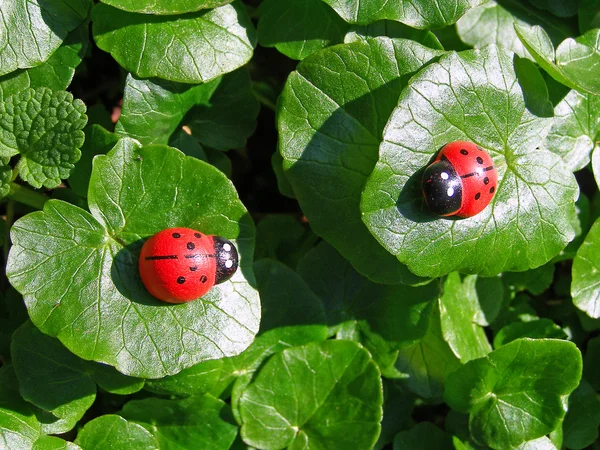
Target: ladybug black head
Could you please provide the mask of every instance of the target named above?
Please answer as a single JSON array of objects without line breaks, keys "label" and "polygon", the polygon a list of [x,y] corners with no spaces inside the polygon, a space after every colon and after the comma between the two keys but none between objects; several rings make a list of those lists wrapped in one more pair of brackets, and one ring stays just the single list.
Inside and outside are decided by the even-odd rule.
[{"label": "ladybug black head", "polygon": [[218,236],[213,236],[216,259],[216,273],[215,284],[221,283],[230,279],[236,271],[238,267],[238,254],[234,245],[228,240]]},{"label": "ladybug black head", "polygon": [[451,215],[460,209],[462,198],[462,183],[460,178],[453,166],[446,158],[442,157],[439,161],[434,162],[425,169],[422,180],[423,193],[427,204],[430,210],[434,213],[441,216],[446,216]]}]

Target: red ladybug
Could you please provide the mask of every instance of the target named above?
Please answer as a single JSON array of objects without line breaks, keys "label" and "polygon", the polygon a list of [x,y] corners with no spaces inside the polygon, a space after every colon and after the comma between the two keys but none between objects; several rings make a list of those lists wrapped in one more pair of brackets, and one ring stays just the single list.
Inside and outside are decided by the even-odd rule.
[{"label": "red ladybug", "polygon": [[492,159],[487,152],[474,143],[465,141],[455,141],[444,146],[438,154],[435,160],[425,169],[422,180],[422,188],[426,203],[432,212],[440,216],[455,216],[463,218],[471,217],[482,211],[491,201],[496,191],[498,175]]},{"label": "red ladybug", "polygon": [[215,284],[221,283],[231,278],[237,269],[238,265],[238,257],[237,250],[231,242],[219,236],[210,236],[188,228],[170,228],[158,232],[146,241],[142,248],[139,261],[139,269],[142,281],[149,292],[155,297],[163,301],[171,303],[182,303],[191,301],[199,298],[206,294]]}]

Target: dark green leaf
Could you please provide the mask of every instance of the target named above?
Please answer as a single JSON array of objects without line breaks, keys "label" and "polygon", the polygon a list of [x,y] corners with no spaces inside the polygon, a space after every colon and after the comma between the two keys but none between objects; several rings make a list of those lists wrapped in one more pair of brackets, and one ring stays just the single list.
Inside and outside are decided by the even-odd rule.
[{"label": "dark green leaf", "polygon": [[120,413],[127,419],[139,423],[152,433],[158,442],[161,450],[179,450],[188,449],[225,450],[229,449],[237,434],[238,428],[233,422],[229,408],[224,402],[208,395],[204,395],[175,400],[152,398],[129,401]]},{"label": "dark green leaf", "polygon": [[385,36],[392,38],[403,38],[415,41],[430,48],[440,50],[445,50],[436,36],[431,31],[415,29],[394,20],[382,20],[368,25],[356,26],[351,26],[348,32],[344,38],[344,42],[348,43],[358,41],[365,41],[370,38]]},{"label": "dark green leaf", "polygon": [[566,339],[567,335],[561,328],[549,319],[542,318],[542,319],[525,322],[513,322],[500,329],[494,339],[494,347],[498,348],[511,342],[517,339],[524,338],[541,339],[545,338]]},{"label": "dark green leaf", "polygon": [[[577,182],[558,157],[549,151],[536,150],[551,125],[551,106],[547,98],[537,102],[535,97],[527,97],[517,82],[512,56],[502,49],[491,45],[480,51],[468,51],[445,56],[421,71],[404,91],[386,127],[379,160],[364,189],[361,206],[364,221],[382,245],[417,275],[435,277],[456,271],[492,276],[507,270],[520,271],[546,263],[566,246],[575,234],[572,223],[576,215],[574,203],[578,195]],[[426,209],[420,187],[421,171],[444,144],[458,140],[469,140],[487,149],[494,160],[499,176],[497,193],[488,207],[475,216],[461,221],[435,217]]]},{"label": "dark green leaf", "polygon": [[553,280],[555,268],[554,264],[549,263],[537,268],[523,272],[507,272],[502,275],[502,280],[511,292],[517,292],[527,291],[534,295],[540,295],[551,286]]},{"label": "dark green leaf", "polygon": [[[13,243],[7,270],[11,282],[24,296],[32,320],[43,332],[56,337],[78,356],[112,365],[125,374],[153,378],[174,374],[201,361],[238,354],[249,345],[257,331],[260,313],[258,295],[249,283],[254,283],[251,262],[254,243],[254,228],[230,181],[219,171],[211,166],[165,146],[150,146],[139,148],[130,140],[122,139],[108,155],[96,157],[90,184],[90,213],[69,204],[54,200],[47,202],[44,211],[31,214],[16,222],[12,230]],[[216,286],[199,301],[176,305],[168,305],[151,297],[141,283],[138,271],[138,253],[143,239],[163,229],[175,226],[185,226],[234,240],[240,255],[240,268],[231,280]]]},{"label": "dark green leaf", "polygon": [[409,430],[398,433],[394,439],[394,445],[393,450],[428,450],[432,449],[441,450],[454,450],[451,435],[444,432],[430,422],[420,422]]},{"label": "dark green leaf", "polygon": [[403,389],[399,388],[394,380],[383,380],[384,392],[384,396],[383,417],[381,425],[381,432],[378,440],[372,450],[382,450],[387,444],[392,442],[397,433],[402,430],[409,429],[413,422],[411,415],[415,402],[415,397]]},{"label": "dark green leaf", "polygon": [[465,297],[474,313],[474,322],[482,326],[488,326],[496,319],[503,305],[504,293],[504,288],[500,277],[489,277],[485,278],[472,275],[463,276],[463,287],[465,290]]},{"label": "dark green leaf", "polygon": [[130,13],[102,4],[96,5],[92,12],[93,30],[94,38],[98,47],[108,52],[127,70],[139,78],[156,77],[184,83],[203,83],[236,69],[247,63],[252,56],[255,39],[255,31],[242,4],[239,1],[217,8],[179,16],[160,16]]},{"label": "dark green leaf", "polygon": [[84,103],[78,99],[74,100],[72,94],[64,91],[52,91],[46,88],[26,89],[5,99],[5,102],[0,102],[0,156],[9,157],[20,153],[21,157],[16,167],[21,178],[36,188],[43,186],[51,188],[58,186],[62,179],[67,179],[81,155],[80,149],[84,141],[83,129],[87,121]]},{"label": "dark green leaf", "polygon": [[328,241],[362,273],[376,281],[391,284],[400,282],[411,283],[421,281],[400,264],[374,240],[362,222],[359,208],[360,194],[375,162],[383,128],[409,75],[441,53],[407,40],[383,38],[332,47],[312,55],[301,62],[297,70],[290,75],[279,101],[278,124],[280,135],[279,147],[284,160],[284,171],[314,232]]},{"label": "dark green leaf", "polygon": [[582,365],[580,352],[574,344],[566,341],[549,339],[534,340],[530,339],[519,339],[499,348],[483,358],[472,360],[448,376],[444,396],[447,403],[459,412],[470,413],[469,428],[475,442],[497,449],[511,448],[546,435],[560,425],[565,413],[563,398],[576,388],[580,380]]},{"label": "dark green leaf", "polygon": [[159,446],[158,441],[150,433],[141,426],[135,423],[129,422],[120,416],[111,414],[98,417],[85,424],[85,425],[79,432],[75,441],[83,450],[103,450],[108,448],[121,449],[152,450],[158,450]]},{"label": "dark green leaf", "polygon": [[191,395],[204,394],[209,392],[219,380],[223,363],[223,359],[216,359],[203,362],[183,370],[177,374],[159,379],[146,381],[145,389],[155,393],[166,395],[173,395],[182,397],[186,397]]},{"label": "dark green leaf", "polygon": [[580,32],[583,33],[592,29],[596,28],[600,28],[600,0],[582,0],[579,9],[578,19]]},{"label": "dark green leaf", "polygon": [[354,342],[337,340],[310,344],[285,350],[270,358],[244,392],[240,400],[242,423],[241,436],[248,445],[264,448],[336,448],[371,449],[379,434],[382,411],[382,388],[377,367],[363,348]]},{"label": "dark green leaf", "polygon": [[553,14],[559,17],[569,17],[577,15],[579,0],[571,0],[567,1],[561,0],[529,0],[533,5],[540,9],[549,11]]},{"label": "dark green leaf", "polygon": [[[27,311],[24,304],[22,296],[11,287],[0,295],[0,361],[5,361],[10,360],[10,345],[13,332],[28,319]],[[4,228],[1,232],[5,232],[5,221],[0,221],[0,229]]]},{"label": "dark green leaf", "polygon": [[568,449],[582,449],[588,447],[598,440],[598,428],[600,424],[600,402],[593,388],[583,379],[581,383],[569,397],[569,402],[568,411],[563,422],[564,444]]},{"label": "dark green leaf", "polygon": [[293,59],[301,60],[312,53],[334,44],[342,43],[349,25],[345,22],[328,6],[320,0],[265,0],[260,4],[259,9],[260,18],[258,24],[258,33],[260,45],[268,47],[276,47],[278,51]]},{"label": "dark green leaf", "polygon": [[126,11],[146,14],[169,15],[180,14],[197,11],[203,9],[209,9],[224,5],[231,2],[233,0],[100,0],[104,3]]},{"label": "dark green leaf", "polygon": [[600,219],[598,219],[591,228],[573,260],[571,292],[575,306],[593,318],[600,318]]},{"label": "dark green leaf", "polygon": [[92,4],[91,0],[57,0],[49,2],[42,0],[1,0],[0,5],[0,49],[0,76],[14,71],[37,66],[46,61],[51,56],[67,37],[68,33],[76,28],[87,16]]},{"label": "dark green leaf", "polygon": [[589,340],[587,344],[587,347],[584,359],[584,377],[590,384],[595,391],[600,391],[600,372],[599,368],[600,358],[600,337],[596,337]]},{"label": "dark green leaf", "polygon": [[277,185],[280,193],[284,196],[292,199],[296,199],[296,197],[292,187],[289,181],[285,175],[283,169],[283,158],[278,150],[272,154],[271,163],[272,167],[277,179]]}]

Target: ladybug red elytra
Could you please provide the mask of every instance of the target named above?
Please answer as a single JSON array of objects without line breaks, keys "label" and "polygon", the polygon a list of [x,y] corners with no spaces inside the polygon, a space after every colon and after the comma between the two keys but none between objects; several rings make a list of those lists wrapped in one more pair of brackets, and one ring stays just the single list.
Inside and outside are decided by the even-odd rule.
[{"label": "ladybug red elytra", "polygon": [[199,298],[206,294],[215,284],[221,283],[231,278],[237,269],[238,265],[238,255],[235,246],[228,240],[218,236],[206,235],[198,231],[187,228],[170,228],[158,232],[146,241],[142,248],[139,261],[139,269],[142,281],[149,292],[155,297],[163,301],[171,303],[182,303],[191,301]]},{"label": "ladybug red elytra", "polygon": [[422,188],[426,203],[432,212],[440,216],[455,216],[463,218],[471,217],[479,213],[490,203],[496,192],[498,176],[492,159],[486,151],[474,143],[465,141],[455,141],[446,145],[441,149],[436,158],[424,171],[422,181]]}]

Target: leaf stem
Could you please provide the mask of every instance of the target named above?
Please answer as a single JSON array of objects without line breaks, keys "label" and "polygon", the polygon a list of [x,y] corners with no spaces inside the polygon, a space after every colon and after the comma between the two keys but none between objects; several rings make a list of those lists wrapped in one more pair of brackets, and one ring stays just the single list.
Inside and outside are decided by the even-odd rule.
[{"label": "leaf stem", "polygon": [[46,195],[42,194],[24,186],[20,185],[16,183],[11,183],[10,191],[7,197],[10,199],[37,209],[43,209],[44,204],[50,199]]}]

